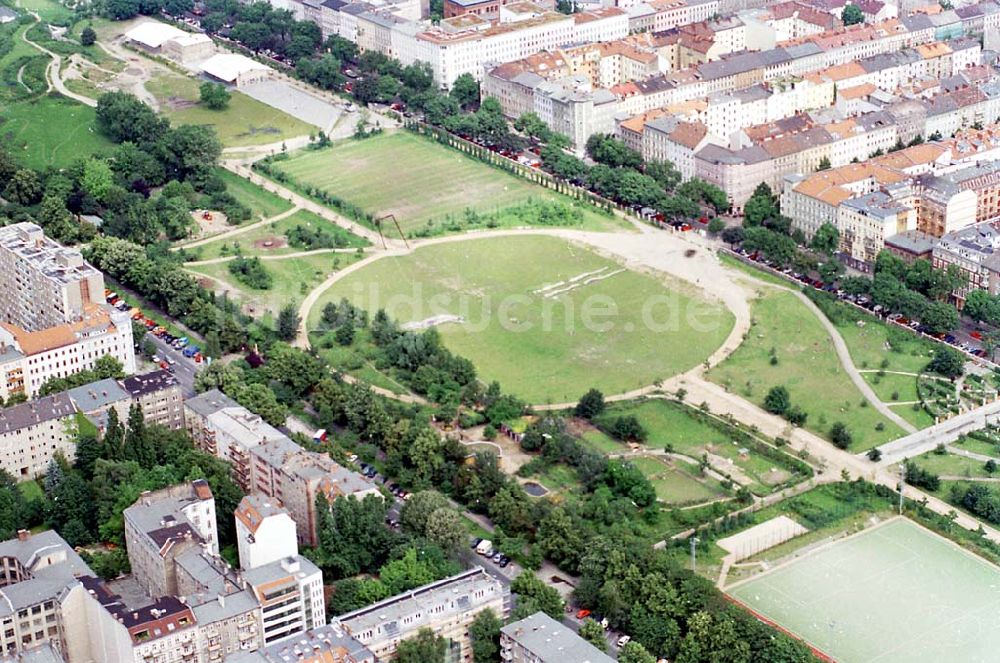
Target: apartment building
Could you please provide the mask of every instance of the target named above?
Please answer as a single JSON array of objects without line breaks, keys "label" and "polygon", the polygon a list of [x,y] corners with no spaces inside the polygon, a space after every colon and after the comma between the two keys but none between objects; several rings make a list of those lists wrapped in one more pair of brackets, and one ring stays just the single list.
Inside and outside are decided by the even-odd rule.
[{"label": "apartment building", "polygon": [[287,639],[305,630],[318,628],[326,623],[325,600],[323,592],[323,579],[321,571],[306,558],[296,555],[243,571],[242,576],[260,604],[264,643],[268,645]]},{"label": "apartment building", "polygon": [[184,404],[183,393],[179,382],[173,374],[164,370],[158,370],[146,374],[127,377],[120,381],[120,385],[128,395],[131,403],[139,405],[146,423],[161,425],[172,430],[184,430]]},{"label": "apartment building", "polygon": [[66,659],[62,655],[57,648],[50,643],[33,648],[5,655],[0,654],[0,663],[66,663]]},{"label": "apartment building", "polygon": [[75,460],[76,440],[76,409],[68,394],[61,393],[6,408],[0,409],[0,467],[18,481],[33,479],[45,473],[54,455],[60,453],[70,461]]},{"label": "apartment building", "polygon": [[240,563],[243,570],[265,565],[283,558],[292,557],[298,554],[296,524],[279,500],[261,495],[248,495],[243,498],[235,513],[237,539]]},{"label": "apartment building", "polygon": [[131,324],[129,315],[105,306],[89,305],[81,320],[36,331],[28,331],[11,323],[0,322],[0,397],[6,399],[15,394],[22,394],[29,398],[34,397],[42,385],[51,378],[62,378],[85,369],[91,369],[98,358],[109,355],[121,361],[125,373],[134,373],[136,369]]},{"label": "apartment building", "polygon": [[26,653],[41,648],[53,648],[71,663],[83,663],[89,660],[85,647],[87,636],[86,626],[80,624],[74,612],[85,592],[78,578],[93,574],[74,549],[53,530],[33,534],[22,529],[15,539],[0,542],[0,656],[24,656],[23,660],[33,660]]},{"label": "apartment building", "polygon": [[82,320],[88,307],[103,304],[104,282],[102,273],[85,261],[78,250],[66,248],[45,236],[42,228],[33,223],[22,222],[0,228],[0,281],[4,288],[5,296],[0,299],[0,320],[30,332],[38,331]]},{"label": "apartment building", "polygon": [[176,558],[188,550],[203,551],[218,555],[219,550],[214,498],[210,488],[205,480],[197,480],[187,484],[182,484],[143,494],[138,501],[123,512],[126,544],[133,577],[146,594],[154,598],[179,595]]},{"label": "apartment building", "polygon": [[317,495],[322,493],[330,503],[338,497],[353,496],[360,500],[369,495],[382,497],[375,485],[360,474],[348,470],[339,465],[326,454],[308,452],[287,438],[262,442],[250,450],[251,492],[279,500],[298,526],[298,538],[303,545],[315,546],[317,542],[315,503]]},{"label": "apartment building", "polygon": [[333,619],[331,623],[338,626],[369,648],[378,660],[390,660],[401,641],[416,635],[420,629],[428,628],[449,642],[449,660],[467,662],[473,658],[467,629],[481,611],[491,609],[503,621],[510,613],[510,587],[494,578],[482,568],[476,567],[454,576],[421,587]]},{"label": "apartment building", "polygon": [[565,625],[557,621],[540,611],[528,617],[502,627],[500,633],[500,658],[506,663],[563,663],[570,661],[593,663],[613,663],[613,659]]},{"label": "apartment building", "polygon": [[246,493],[262,495],[280,501],[297,525],[299,541],[306,545],[315,545],[315,501],[321,491],[331,503],[336,497],[353,495],[360,499],[369,494],[380,495],[376,487],[361,475],[341,467],[326,454],[308,452],[254,414],[239,405],[216,389],[184,401],[185,426],[195,443],[202,449],[230,463],[235,480]]},{"label": "apartment building", "polygon": [[294,661],[305,663],[375,663],[375,658],[371,651],[336,625],[330,624],[310,630],[278,643],[254,652],[245,652],[234,655],[226,659],[225,663],[287,663]]},{"label": "apartment building", "polygon": [[127,421],[130,405],[130,396],[115,379],[108,378],[70,389],[65,392],[69,397],[77,411],[84,415],[103,432],[106,428],[108,413],[113,409],[123,424]]},{"label": "apartment building", "polygon": [[955,232],[949,233],[940,238],[932,250],[932,263],[935,268],[946,269],[955,265],[965,278],[965,284],[958,290],[953,293],[961,305],[970,291],[977,290],[984,290],[994,295],[1000,294],[1000,225],[997,221],[976,224]]}]

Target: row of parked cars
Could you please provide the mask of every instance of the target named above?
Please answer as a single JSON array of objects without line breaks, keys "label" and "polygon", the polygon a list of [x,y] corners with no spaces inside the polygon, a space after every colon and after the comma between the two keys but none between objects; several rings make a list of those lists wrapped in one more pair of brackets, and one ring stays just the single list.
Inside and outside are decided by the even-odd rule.
[{"label": "row of parked cars", "polygon": [[510,558],[506,555],[498,551],[494,550],[491,541],[479,538],[474,538],[469,547],[482,556],[488,558],[502,568],[506,568],[511,562]]},{"label": "row of parked cars", "polygon": [[[787,267],[780,269],[757,253],[752,253],[740,248],[736,252],[759,264],[766,266],[808,286],[831,293],[839,299],[865,309],[889,322],[912,330],[945,343],[975,357],[989,360],[987,352],[982,348],[970,342],[963,341],[951,333],[931,333],[931,329],[919,321],[897,313],[885,315],[885,310],[881,305],[875,304],[869,295],[852,295],[839,288],[834,283],[828,284],[795,271]],[[968,334],[974,339],[982,340],[983,330],[977,329]]]},{"label": "row of parked cars", "polygon": [[[200,364],[203,360],[199,347],[190,343],[187,337],[178,337],[171,334],[168,330],[153,319],[144,315],[140,308],[132,307],[121,297],[116,292],[106,289],[104,295],[108,304],[120,311],[129,311],[133,321],[146,327],[148,332],[164,341],[181,352],[186,357],[191,359]],[[152,359],[164,370],[172,370],[176,362],[171,358],[154,355]]]}]

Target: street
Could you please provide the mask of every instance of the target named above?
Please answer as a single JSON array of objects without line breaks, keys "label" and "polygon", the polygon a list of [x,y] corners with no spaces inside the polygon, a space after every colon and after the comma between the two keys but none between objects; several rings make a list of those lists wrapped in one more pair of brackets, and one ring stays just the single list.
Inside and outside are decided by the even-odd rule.
[{"label": "street", "polygon": [[163,359],[171,358],[174,362],[171,366],[171,371],[180,384],[185,399],[195,396],[194,383],[195,374],[204,367],[205,363],[197,363],[191,358],[185,357],[181,351],[174,348],[161,339],[148,332],[140,343],[140,348],[145,339],[151,340],[156,347],[156,354]]}]

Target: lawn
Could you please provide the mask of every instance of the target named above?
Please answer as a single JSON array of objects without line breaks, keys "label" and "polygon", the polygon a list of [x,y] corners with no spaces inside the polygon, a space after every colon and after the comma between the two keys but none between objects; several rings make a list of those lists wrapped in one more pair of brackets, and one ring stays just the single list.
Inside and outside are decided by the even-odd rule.
[{"label": "lawn", "polygon": [[[362,140],[344,140],[324,150],[306,150],[295,153],[288,160],[275,162],[274,167],[291,176],[298,184],[318,187],[376,216],[394,214],[405,234],[412,234],[416,231],[432,234],[445,230],[451,224],[459,224],[461,229],[469,225],[467,211],[483,214],[491,214],[528,201],[562,201],[580,212],[576,227],[594,230],[621,229],[626,227],[622,221],[599,212],[588,204],[576,204],[569,198],[490,166],[431,140],[405,131],[397,131]],[[505,214],[496,223],[496,227],[524,225],[511,215]]]},{"label": "lawn", "polygon": [[627,448],[620,442],[601,431],[596,429],[591,429],[586,431],[580,436],[580,440],[587,446],[601,454],[619,453]]},{"label": "lawn", "polygon": [[874,369],[883,368],[889,371],[919,373],[924,369],[931,359],[935,344],[898,327],[887,325],[844,304],[838,304],[837,309],[843,313],[834,321],[848,348],[855,365],[860,369]]},{"label": "lawn", "polygon": [[688,406],[667,399],[651,399],[637,403],[616,404],[608,407],[607,419],[625,415],[633,415],[638,419],[648,433],[647,445],[652,448],[665,448],[692,458],[699,459],[706,453],[714,456],[713,465],[721,471],[735,478],[742,474],[749,480],[747,487],[756,494],[769,494],[772,486],[785,483],[793,476],[792,468],[786,463],[765,456],[750,447],[745,454],[740,454],[743,444],[737,441],[736,431],[730,434],[706,421],[699,420],[699,416],[709,416],[692,411]]},{"label": "lawn", "polygon": [[787,288],[797,288],[796,284],[788,280],[778,276],[768,271],[754,267],[731,255],[720,251],[718,254],[721,263],[745,274],[757,280]]},{"label": "lawn", "polygon": [[315,133],[315,127],[239,92],[234,90],[227,108],[219,111],[209,109],[199,104],[199,88],[201,81],[174,73],[158,75],[146,84],[147,89],[160,101],[163,113],[175,124],[211,125],[218,132],[220,140],[225,147],[241,147],[251,145],[276,143],[293,137]]},{"label": "lawn", "polygon": [[67,25],[72,19],[74,15],[73,11],[69,9],[60,3],[53,0],[16,0],[16,5],[20,8],[38,14],[41,19],[46,22],[62,25]]},{"label": "lawn", "polygon": [[[789,392],[792,404],[800,407],[808,416],[804,427],[822,435],[828,435],[832,425],[838,421],[846,424],[853,438],[852,449],[866,449],[903,435],[903,430],[880,415],[866,400],[847,375],[831,345],[831,340],[818,319],[793,293],[771,291],[752,303],[753,325],[743,343],[731,356],[708,372],[709,379],[761,405],[768,391],[774,386],[784,386]],[[772,352],[777,362],[772,364]]]},{"label": "lawn", "polygon": [[701,476],[697,466],[680,460],[667,460],[651,456],[642,456],[629,461],[648,478],[655,489],[658,499],[668,504],[681,505],[703,503],[727,496],[726,491],[713,479]]},{"label": "lawn", "polygon": [[934,418],[922,405],[917,404],[914,410],[914,405],[908,404],[904,405],[902,404],[896,405],[889,403],[893,411],[915,427],[919,429],[927,428],[935,423]]},{"label": "lawn", "polygon": [[69,167],[75,160],[110,150],[114,144],[96,131],[95,124],[95,110],[89,107],[55,95],[45,95],[37,98],[0,107],[0,142],[5,146],[25,165],[36,169]]},{"label": "lawn", "polygon": [[[289,246],[284,232],[301,225],[312,230],[318,229],[336,237],[343,237],[343,248],[353,248],[367,246],[368,242],[331,222],[307,210],[299,210],[284,219],[261,225],[246,232],[204,244],[192,251],[198,251],[199,261],[235,254],[237,248],[242,255],[283,255],[310,250],[308,248]],[[273,242],[269,248],[262,245],[267,241]]]},{"label": "lawn", "polygon": [[[274,315],[286,304],[300,302],[310,290],[324,280],[330,273],[355,261],[357,257],[352,253],[322,253],[314,255],[288,258],[264,262],[265,269],[273,276],[273,287],[266,290],[253,289],[241,283],[229,272],[227,263],[221,263],[184,268],[196,275],[202,275],[219,279],[235,289],[238,297],[247,313],[256,317],[266,312]],[[211,289],[213,284],[205,284]]]},{"label": "lawn", "polygon": [[900,518],[814,551],[790,563],[730,589],[729,593],[762,615],[778,623],[841,663],[879,662],[884,663],[937,663],[945,661],[992,661],[1000,644],[1000,630],[996,626],[996,615],[1000,605],[1000,569],[908,519]]},{"label": "lawn", "polygon": [[251,221],[269,218],[287,211],[293,207],[292,203],[260,187],[246,179],[220,167],[215,169],[215,173],[219,176],[226,185],[227,191],[236,197],[238,201],[250,208],[253,214]]},{"label": "lawn", "polygon": [[[592,385],[611,395],[647,385],[697,366],[722,343],[734,323],[731,314],[720,305],[702,301],[692,287],[624,270],[620,265],[583,248],[553,237],[524,236],[473,240],[427,246],[403,257],[385,257],[345,277],[322,295],[310,312],[309,323],[316,329],[324,304],[345,297],[370,312],[383,308],[400,323],[428,321],[437,316],[453,316],[436,327],[449,349],[473,362],[482,381],[498,380],[505,390],[533,403],[574,402]],[[647,315],[654,304],[659,327],[651,328]]]},{"label": "lawn", "polygon": [[1000,447],[998,443],[980,439],[968,435],[964,436],[960,436],[952,445],[974,453],[1000,458]]},{"label": "lawn", "polygon": [[[985,471],[983,461],[951,453],[938,454],[934,450],[923,454],[912,460],[917,466],[939,476],[971,478],[984,478],[994,476],[1000,476],[996,473],[991,475]],[[992,455],[996,455],[995,451]]]},{"label": "lawn", "polygon": [[866,372],[862,374],[865,380],[871,385],[873,390],[882,401],[890,404],[894,402],[906,402],[919,400],[917,392],[917,376],[888,373],[880,375],[876,372]]}]

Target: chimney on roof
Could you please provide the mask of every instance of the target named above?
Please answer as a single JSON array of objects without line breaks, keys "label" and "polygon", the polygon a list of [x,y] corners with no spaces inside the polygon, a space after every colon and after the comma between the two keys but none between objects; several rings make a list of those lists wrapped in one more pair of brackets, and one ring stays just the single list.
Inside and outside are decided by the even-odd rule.
[{"label": "chimney on roof", "polygon": [[17,531],[17,539],[22,542],[25,542],[29,540],[31,536],[31,532],[26,529],[21,529]]}]

